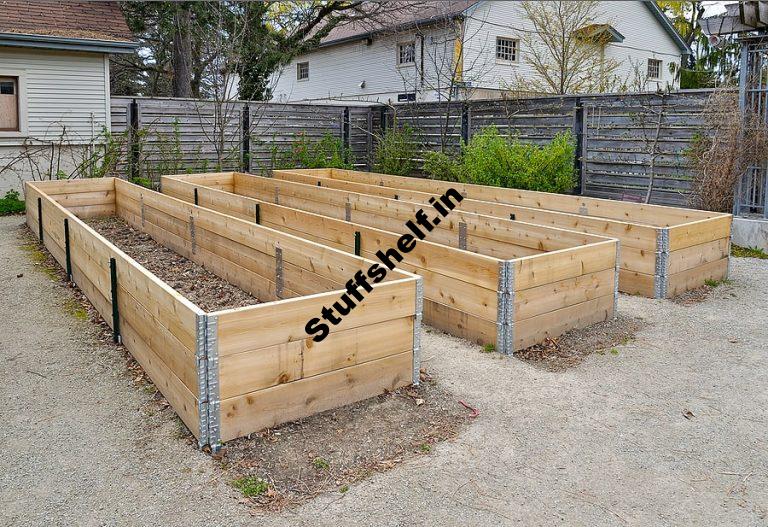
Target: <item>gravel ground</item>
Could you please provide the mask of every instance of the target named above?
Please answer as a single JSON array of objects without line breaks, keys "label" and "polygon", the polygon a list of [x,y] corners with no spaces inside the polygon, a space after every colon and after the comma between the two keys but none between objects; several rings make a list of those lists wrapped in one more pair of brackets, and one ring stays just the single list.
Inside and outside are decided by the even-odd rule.
[{"label": "gravel ground", "polygon": [[347,493],[328,493],[299,508],[281,513],[250,513],[209,458],[191,448],[179,435],[177,421],[167,412],[151,413],[151,396],[136,388],[112,347],[99,344],[94,326],[65,313],[66,293],[35,267],[27,254],[19,249],[15,230],[21,219],[0,217],[0,278],[5,290],[0,308],[0,364],[2,371],[0,422],[0,516],[4,525],[204,525],[358,525],[381,526],[420,525],[768,525],[768,330],[768,261],[733,259],[733,282],[716,288],[704,302],[688,305],[621,295],[620,310],[629,316],[642,318],[644,323],[632,342],[617,347],[618,353],[592,354],[568,371],[547,371],[519,360],[482,353],[480,348],[434,331],[423,336],[424,363],[455,396],[478,408],[481,415],[455,440],[437,445],[433,452],[351,486]]}]

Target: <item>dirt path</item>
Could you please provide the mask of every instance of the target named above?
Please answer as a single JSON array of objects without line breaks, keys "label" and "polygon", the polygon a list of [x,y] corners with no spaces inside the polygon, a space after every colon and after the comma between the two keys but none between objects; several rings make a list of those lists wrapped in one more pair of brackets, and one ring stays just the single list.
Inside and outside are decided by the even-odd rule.
[{"label": "dirt path", "polygon": [[124,360],[96,341],[94,327],[67,314],[62,289],[37,270],[19,247],[13,232],[20,218],[0,218],[0,282],[5,287],[0,309],[0,364],[2,375],[0,421],[0,517],[9,525],[275,525],[614,525],[768,525],[768,261],[734,259],[732,284],[718,287],[705,302],[688,306],[622,295],[620,309],[628,315],[642,317],[646,323],[634,342],[617,347],[617,353],[595,354],[566,372],[550,372],[517,360],[481,353],[479,348],[441,334],[428,333],[423,337],[426,365],[458,396],[479,409],[482,415],[455,441],[438,445],[433,453],[352,486],[348,492],[327,494],[294,511],[251,517],[216,471],[212,462],[178,438],[175,420],[166,412],[152,413],[149,395],[137,389],[125,372]]}]

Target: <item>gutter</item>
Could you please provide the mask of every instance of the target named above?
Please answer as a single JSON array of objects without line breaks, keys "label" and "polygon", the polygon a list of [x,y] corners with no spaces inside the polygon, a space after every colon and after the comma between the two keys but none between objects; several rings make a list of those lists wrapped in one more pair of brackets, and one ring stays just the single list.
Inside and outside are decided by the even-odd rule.
[{"label": "gutter", "polygon": [[73,38],[57,36],[14,33],[0,33],[0,46],[32,48],[74,51],[104,53],[117,53],[121,54],[132,53],[139,47],[139,43],[132,41],[119,41]]}]

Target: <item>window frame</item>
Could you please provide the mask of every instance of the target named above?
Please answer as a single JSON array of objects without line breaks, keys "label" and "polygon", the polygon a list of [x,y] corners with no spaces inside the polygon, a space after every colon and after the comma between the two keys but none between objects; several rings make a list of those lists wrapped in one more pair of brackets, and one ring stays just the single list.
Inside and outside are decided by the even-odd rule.
[{"label": "window frame", "polygon": [[12,70],[0,69],[0,77],[10,77],[16,79],[17,113],[18,125],[18,129],[14,130],[10,130],[0,129],[0,138],[22,138],[28,136],[28,107],[26,87],[26,72],[23,70]]},{"label": "window frame", "polygon": [[[309,61],[301,61],[303,62],[298,62],[296,63],[297,67],[297,82],[306,82],[309,80],[310,72],[309,65]],[[301,77],[299,76],[301,71],[302,66],[306,65],[306,77]]]},{"label": "window frame", "polygon": [[[407,67],[416,66],[416,41],[414,38],[413,40],[401,41],[397,42],[395,50],[396,60],[396,67]],[[408,62],[401,62],[401,46],[412,46],[412,60]]]},{"label": "window frame", "polygon": [[[646,73],[648,80],[662,80],[662,74],[663,60],[651,57],[647,59],[647,69]],[[652,62],[657,64],[657,76],[651,76],[651,64]]]},{"label": "window frame", "polygon": [[[512,65],[519,64],[520,60],[520,39],[518,38],[507,36],[497,35],[496,38],[495,48],[494,50],[496,63],[501,64],[505,64]],[[512,60],[501,58],[499,56],[499,46],[501,40],[509,41],[514,43],[513,49],[515,58]]]}]

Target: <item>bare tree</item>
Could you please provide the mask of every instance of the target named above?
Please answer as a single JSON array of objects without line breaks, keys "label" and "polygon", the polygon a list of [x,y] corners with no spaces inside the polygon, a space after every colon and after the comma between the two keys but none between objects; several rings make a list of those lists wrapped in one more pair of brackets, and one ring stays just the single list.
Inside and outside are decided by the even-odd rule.
[{"label": "bare tree", "polygon": [[621,62],[605,57],[605,47],[611,40],[611,28],[599,10],[600,2],[593,0],[577,2],[557,0],[540,2],[523,1],[521,7],[532,24],[534,31],[526,31],[521,39],[525,50],[521,57],[533,72],[533,76],[519,77],[512,88],[528,92],[563,94],[610,91],[620,82],[616,72]]}]

